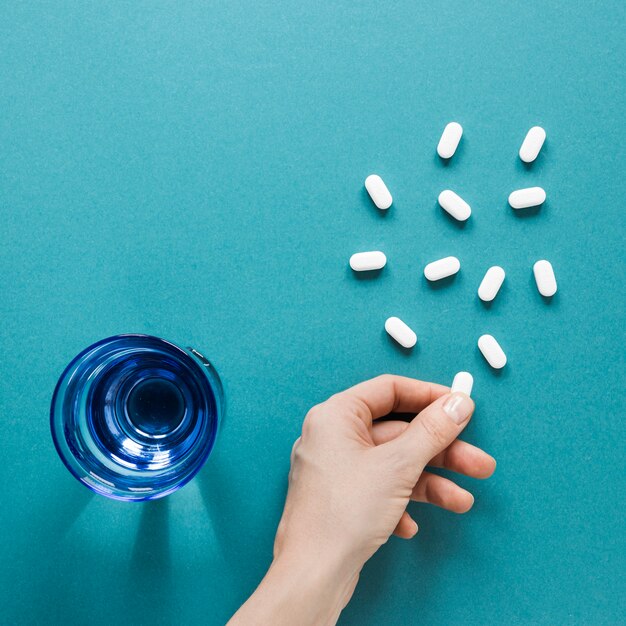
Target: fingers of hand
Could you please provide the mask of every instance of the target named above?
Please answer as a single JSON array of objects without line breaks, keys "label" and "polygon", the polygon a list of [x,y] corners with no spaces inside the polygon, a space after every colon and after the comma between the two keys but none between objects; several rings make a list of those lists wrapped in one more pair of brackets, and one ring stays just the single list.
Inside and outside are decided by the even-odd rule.
[{"label": "fingers of hand", "polygon": [[400,455],[404,455],[414,470],[416,479],[431,459],[440,453],[452,443],[467,424],[474,408],[473,401],[467,396],[461,393],[445,394],[430,405],[416,416],[402,435],[384,445],[393,446]]},{"label": "fingers of hand", "polygon": [[393,533],[395,535],[401,538],[410,539],[415,536],[418,531],[418,526],[408,513],[409,512],[404,511]]},{"label": "fingers of hand", "polygon": [[334,396],[334,400],[347,399],[356,401],[361,408],[359,415],[368,425],[372,420],[394,412],[403,412],[416,413],[450,390],[443,386],[410,378],[392,375],[382,375],[354,386]]},{"label": "fingers of hand", "polygon": [[408,422],[397,420],[391,420],[387,421],[375,422],[372,427],[372,439],[375,445],[380,445],[397,438],[399,436],[408,428],[409,424]]},{"label": "fingers of hand", "polygon": [[453,443],[440,453],[435,456],[428,464],[433,467],[444,468],[470,477],[482,479],[490,477],[496,469],[496,462],[494,458],[481,449],[466,442],[457,439]]},{"label": "fingers of hand", "polygon": [[419,479],[412,492],[411,499],[418,502],[429,503],[456,513],[465,513],[473,506],[474,498],[472,494],[451,481],[441,476],[427,472],[424,472]]},{"label": "fingers of hand", "polygon": [[[481,449],[469,443],[457,439],[444,450],[431,459],[428,465],[434,467],[446,469],[474,478],[482,479],[490,477],[496,469],[496,462],[493,457]],[[393,440],[402,435],[409,426],[408,422],[396,420],[387,421],[374,423],[372,429],[372,438],[375,445],[380,445]]]}]

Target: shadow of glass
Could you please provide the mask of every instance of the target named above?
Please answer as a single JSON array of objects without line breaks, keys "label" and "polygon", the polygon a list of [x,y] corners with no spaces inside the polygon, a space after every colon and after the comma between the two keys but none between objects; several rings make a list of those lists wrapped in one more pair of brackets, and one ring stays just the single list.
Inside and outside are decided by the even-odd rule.
[{"label": "shadow of glass", "polygon": [[168,569],[170,563],[168,513],[169,504],[167,498],[145,502],[139,505],[142,509],[136,540],[131,561],[134,567],[140,570]]},{"label": "shadow of glass", "polygon": [[[221,588],[229,590],[228,596],[224,595],[224,604],[230,604],[232,613],[244,602],[250,591],[256,587],[264,572],[263,565],[259,566],[259,561],[251,562],[250,555],[259,554],[258,543],[268,539],[264,532],[262,536],[251,531],[249,520],[249,511],[243,490],[230,468],[232,460],[221,448],[212,455],[195,479],[205,509],[212,529],[213,539],[209,548],[213,550],[213,559],[210,566],[214,571],[214,575],[219,576]],[[263,551],[261,558],[268,559],[266,566],[271,563],[271,547],[269,551]],[[278,507],[278,503],[267,502],[271,508]],[[280,498],[282,504],[283,494]]]},{"label": "shadow of glass", "polygon": [[171,623],[167,614],[172,605],[172,575],[169,528],[169,504],[166,498],[139,504],[142,509],[134,546],[131,556],[127,581],[125,587],[126,603],[133,618],[128,621],[138,623]]},{"label": "shadow of glass", "polygon": [[54,482],[54,490],[49,492],[50,498],[43,497],[38,501],[37,508],[44,513],[32,517],[37,523],[30,532],[34,538],[33,545],[41,546],[58,543],[60,538],[65,537],[90,503],[97,494],[75,479],[70,474],[64,470],[64,474],[61,480]]},{"label": "shadow of glass", "polygon": [[196,477],[196,479],[203,503],[212,525],[219,544],[220,551],[225,555],[239,553],[241,548],[242,537],[236,520],[241,519],[243,514],[240,506],[241,500],[238,496],[238,492],[234,490],[227,474],[221,464],[217,454],[213,454]]},{"label": "shadow of glass", "polygon": [[54,500],[46,505],[46,517],[50,522],[46,527],[46,531],[52,537],[65,537],[75,523],[80,517],[89,504],[97,494],[75,480],[74,484],[65,489],[55,492]]},{"label": "shadow of glass", "polygon": [[65,590],[67,578],[59,577],[59,568],[58,564],[66,538],[96,494],[65,473],[60,481],[54,481],[54,489],[43,493],[42,497],[33,504],[29,521],[18,531],[29,537],[29,549],[21,553],[18,559],[10,559],[2,566],[8,571],[12,571],[12,577],[23,582],[11,590],[11,606],[2,612],[0,623],[24,623],[43,624],[62,623],[67,616],[72,599],[68,597]]}]

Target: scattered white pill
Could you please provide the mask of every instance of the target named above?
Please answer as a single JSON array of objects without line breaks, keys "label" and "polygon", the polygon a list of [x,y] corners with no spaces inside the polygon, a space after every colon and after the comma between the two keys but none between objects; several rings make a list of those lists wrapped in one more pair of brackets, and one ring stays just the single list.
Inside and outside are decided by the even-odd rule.
[{"label": "scattered white pill", "polygon": [[439,194],[438,201],[441,207],[454,218],[459,221],[465,221],[471,216],[471,208],[469,204],[453,191],[449,190],[444,190]]},{"label": "scattered white pill", "polygon": [[451,256],[430,263],[425,267],[424,272],[425,277],[430,281],[434,281],[442,279],[457,273],[460,269],[460,261],[455,257]]},{"label": "scattered white pill", "polygon": [[417,337],[413,330],[397,317],[389,317],[385,323],[385,330],[395,341],[405,348],[411,348],[417,343]]},{"label": "scattered white pill", "polygon": [[371,174],[365,180],[365,186],[372,200],[378,209],[385,210],[391,206],[392,202],[392,197],[387,187],[381,177],[375,174]]},{"label": "scattered white pill", "polygon": [[468,372],[463,371],[457,373],[454,378],[451,388],[451,392],[462,392],[469,396],[470,396],[472,391],[473,385],[473,376]]},{"label": "scattered white pill", "polygon": [[503,268],[498,266],[492,266],[487,271],[478,289],[478,295],[481,300],[487,302],[494,300],[503,283],[505,276],[505,272]]},{"label": "scattered white pill", "polygon": [[448,159],[453,156],[460,142],[463,132],[462,126],[456,122],[451,122],[445,127],[437,147],[438,155],[443,159]]},{"label": "scattered white pill", "polygon": [[494,337],[490,335],[482,335],[478,340],[478,346],[484,357],[492,368],[497,369],[501,369],[506,365],[507,359],[505,354],[500,346]]},{"label": "scattered white pill", "polygon": [[519,209],[537,206],[542,204],[546,198],[546,193],[542,187],[532,187],[517,190],[512,192],[509,196],[509,203],[512,208]]},{"label": "scattered white pill", "polygon": [[350,267],[356,272],[378,270],[385,266],[387,261],[386,255],[380,251],[370,251],[366,252],[354,253],[350,258]]},{"label": "scattered white pill", "polygon": [[519,156],[521,160],[527,163],[533,162],[537,157],[542,147],[546,137],[546,132],[541,126],[533,126],[528,132],[519,151]]},{"label": "scattered white pill", "polygon": [[553,296],[557,290],[557,285],[555,275],[551,263],[546,260],[538,260],[533,267],[533,271],[537,286],[539,291],[542,296],[549,297]]}]

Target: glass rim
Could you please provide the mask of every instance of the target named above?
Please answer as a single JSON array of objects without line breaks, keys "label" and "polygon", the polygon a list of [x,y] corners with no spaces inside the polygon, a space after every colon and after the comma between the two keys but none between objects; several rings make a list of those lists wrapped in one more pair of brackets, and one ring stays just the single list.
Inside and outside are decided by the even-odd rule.
[{"label": "glass rim", "polygon": [[[51,399],[49,421],[53,443],[59,458],[75,479],[93,492],[111,499],[127,502],[139,502],[163,498],[181,488],[196,476],[205,463],[213,449],[224,411],[224,394],[221,379],[210,361],[194,348],[185,349],[170,340],[145,333],[122,333],[101,339],[87,346],[72,358],[64,368],[57,381]],[[208,380],[216,403],[217,417],[215,428],[211,440],[211,445],[206,447],[198,457],[191,470],[185,473],[180,480],[160,491],[148,492],[143,496],[138,492],[130,497],[131,491],[124,495],[115,493],[116,488],[122,493],[124,490],[115,487],[113,491],[106,490],[96,482],[86,481],[85,476],[89,471],[79,473],[76,468],[81,466],[70,450],[69,456],[65,450],[70,448],[67,440],[60,441],[55,419],[60,394],[64,392],[63,385],[67,383],[69,374],[85,356],[104,345],[126,339],[151,340],[165,344],[186,359],[195,364]],[[74,458],[76,467],[71,464],[69,457]]]}]

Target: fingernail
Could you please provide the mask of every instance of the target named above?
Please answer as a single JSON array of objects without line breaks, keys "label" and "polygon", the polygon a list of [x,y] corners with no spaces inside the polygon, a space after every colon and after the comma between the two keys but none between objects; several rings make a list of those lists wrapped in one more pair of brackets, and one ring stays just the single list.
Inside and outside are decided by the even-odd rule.
[{"label": "fingernail", "polygon": [[472,413],[474,405],[473,401],[466,394],[457,392],[452,394],[446,401],[443,406],[444,411],[455,423],[459,425],[465,422]]}]

